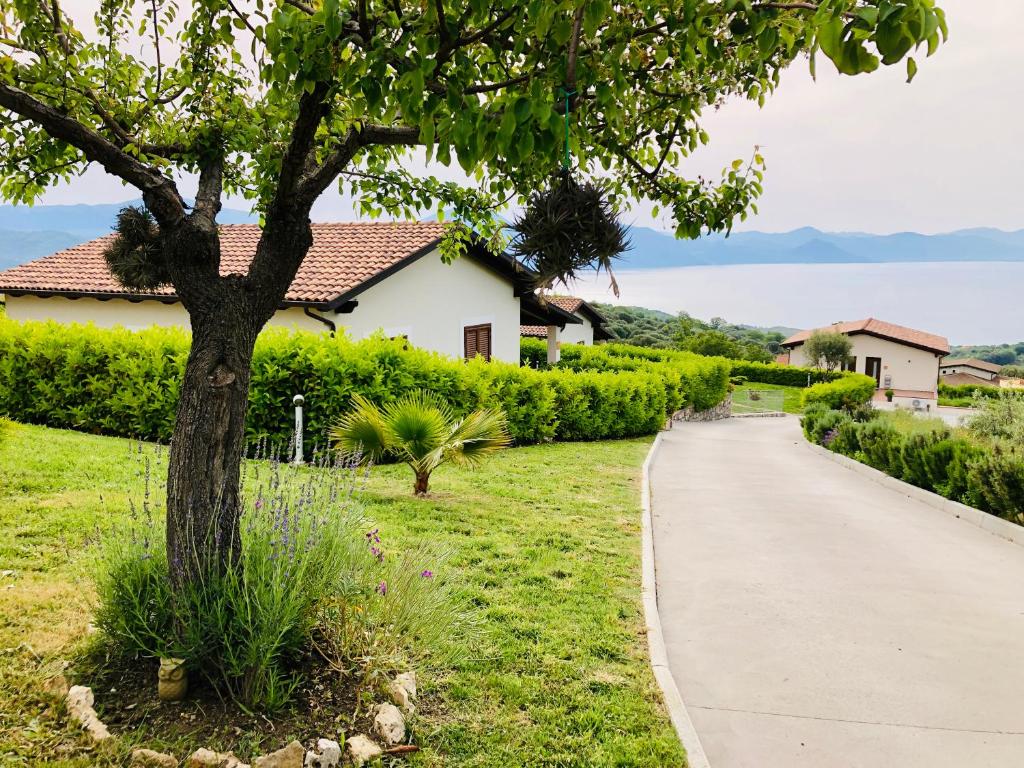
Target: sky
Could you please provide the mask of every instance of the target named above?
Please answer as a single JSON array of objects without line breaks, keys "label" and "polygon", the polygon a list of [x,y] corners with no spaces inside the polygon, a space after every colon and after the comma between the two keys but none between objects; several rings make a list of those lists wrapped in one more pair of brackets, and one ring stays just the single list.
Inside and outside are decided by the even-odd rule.
[{"label": "sky", "polygon": [[[1024,228],[1024,210],[1018,185],[1024,171],[1020,137],[1024,134],[1024,50],[1018,34],[1024,23],[1024,0],[938,0],[949,16],[950,39],[933,57],[922,61],[914,83],[907,85],[902,64],[857,77],[840,76],[822,56],[816,81],[811,78],[805,61],[797,61],[783,76],[781,86],[762,108],[738,99],[703,118],[712,143],[684,162],[683,173],[716,177],[731,160],[749,157],[755,145],[760,145],[768,165],[765,194],[759,204],[760,213],[737,226],[738,230],[785,231],[808,225],[831,231],[936,233],[971,227]],[[90,169],[85,176],[46,194],[43,203],[119,202],[139,195],[99,169]],[[316,221],[355,220],[351,202],[332,190],[313,208]],[[641,201],[624,217],[627,223],[667,230],[672,228],[666,217],[651,218],[651,206]],[[73,12],[93,7],[91,0],[71,0],[64,5]],[[246,208],[244,200],[228,201],[228,207]]]}]

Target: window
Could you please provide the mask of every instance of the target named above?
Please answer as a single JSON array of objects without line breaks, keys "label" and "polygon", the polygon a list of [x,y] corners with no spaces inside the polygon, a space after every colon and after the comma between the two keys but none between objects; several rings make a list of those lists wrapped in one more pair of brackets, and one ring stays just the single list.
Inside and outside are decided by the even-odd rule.
[{"label": "window", "polygon": [[467,360],[472,359],[479,355],[484,357],[488,362],[491,358],[491,324],[481,324],[479,325],[468,326],[464,328],[464,353]]},{"label": "window", "polygon": [[843,365],[842,370],[855,372],[856,368],[857,356],[850,356],[845,360]]}]

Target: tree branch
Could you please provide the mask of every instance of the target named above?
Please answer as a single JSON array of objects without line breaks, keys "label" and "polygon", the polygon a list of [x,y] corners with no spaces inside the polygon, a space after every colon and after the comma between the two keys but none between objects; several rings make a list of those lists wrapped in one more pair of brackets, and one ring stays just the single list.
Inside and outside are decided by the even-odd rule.
[{"label": "tree branch", "polygon": [[464,94],[477,94],[491,92],[524,83],[530,80],[531,75],[520,75],[522,76],[499,82],[482,84],[468,87],[464,90]]},{"label": "tree branch", "polygon": [[65,142],[81,151],[88,161],[99,163],[110,173],[128,182],[142,191],[146,204],[162,226],[173,227],[184,217],[184,204],[173,182],[153,168],[144,164],[95,131],[19,89],[8,85],[0,84],[0,106],[38,124],[53,138]]},{"label": "tree branch", "polygon": [[217,156],[206,161],[201,165],[197,194],[192,217],[199,220],[204,229],[212,231],[216,223],[216,217],[221,208],[221,198],[223,187],[223,157]]},{"label": "tree branch", "polygon": [[328,85],[322,82],[316,84],[312,92],[304,92],[299,101],[299,109],[288,147],[283,157],[276,193],[270,207],[282,210],[292,205],[301,176],[305,170],[313,149],[316,132],[326,111],[325,101],[328,91]]},{"label": "tree branch", "polygon": [[284,0],[285,3],[294,7],[308,15],[314,15],[315,10],[312,6],[308,5],[300,0]]},{"label": "tree branch", "polygon": [[581,3],[575,12],[573,26],[567,54],[566,73],[566,80],[565,85],[567,90],[571,91],[575,91],[576,81],[576,68],[579,44],[585,8],[585,3]]},{"label": "tree branch", "polygon": [[442,47],[446,46],[451,38],[448,28],[444,8],[444,0],[434,0],[435,12],[437,16],[437,24],[439,36]]},{"label": "tree branch", "polygon": [[419,144],[419,129],[414,127],[373,125],[369,125],[358,129],[351,129],[336,149],[318,166],[304,175],[296,192],[298,199],[311,206],[318,196],[324,192],[352,160],[361,148],[374,145],[383,146],[413,146]]},{"label": "tree branch", "polygon": [[360,133],[354,129],[350,129],[340,145],[318,166],[304,175],[297,190],[297,195],[304,203],[310,206],[331,184],[354,157],[362,145]]}]

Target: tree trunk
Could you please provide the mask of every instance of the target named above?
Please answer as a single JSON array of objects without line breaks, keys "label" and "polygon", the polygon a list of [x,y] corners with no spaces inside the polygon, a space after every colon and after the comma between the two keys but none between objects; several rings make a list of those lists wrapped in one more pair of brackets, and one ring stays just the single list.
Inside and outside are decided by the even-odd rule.
[{"label": "tree trunk", "polygon": [[177,584],[193,579],[208,569],[223,571],[240,553],[239,521],[241,513],[239,480],[244,441],[244,428],[254,343],[259,330],[242,304],[242,292],[227,290],[210,306],[190,309],[193,338],[182,384],[170,450],[167,492],[167,550],[173,580]]},{"label": "tree trunk", "polygon": [[428,491],[430,474],[429,473],[416,471],[415,476],[415,480],[414,491],[415,495],[426,495]]},{"label": "tree trunk", "polygon": [[307,210],[270,211],[248,275],[220,275],[220,238],[212,216],[197,205],[196,212],[174,229],[162,234],[162,243],[174,287],[190,316],[192,343],[183,378],[170,449],[167,490],[167,555],[173,582],[177,587],[212,570],[224,573],[241,553],[240,522],[242,507],[239,484],[253,349],[259,332],[279,308],[287,290],[312,241]]}]

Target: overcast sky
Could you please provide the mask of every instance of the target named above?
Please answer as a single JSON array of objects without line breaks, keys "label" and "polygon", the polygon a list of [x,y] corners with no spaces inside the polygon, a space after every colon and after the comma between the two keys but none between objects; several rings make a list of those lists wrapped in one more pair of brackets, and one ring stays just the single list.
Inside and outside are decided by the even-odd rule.
[{"label": "overcast sky", "polygon": [[[748,158],[755,144],[761,145],[768,164],[767,188],[758,215],[737,228],[779,232],[807,225],[833,231],[916,231],[930,233],[979,226],[1024,229],[1024,205],[1019,186],[1024,176],[1020,137],[1024,134],[1024,49],[1019,36],[1024,26],[1024,0],[938,0],[948,13],[951,39],[933,58],[923,61],[914,83],[907,86],[902,65],[855,78],[838,76],[825,58],[819,61],[817,82],[810,78],[805,61],[794,64],[764,108],[742,101],[732,102],[703,120],[713,142],[685,164],[685,172],[715,177],[734,158]],[[46,203],[117,202],[138,195],[98,169],[90,169],[86,176],[47,194]],[[332,191],[315,207],[314,218],[321,221],[355,219],[351,204]],[[631,223],[667,229],[669,221],[652,219],[642,203],[626,217]],[[90,0],[73,0],[65,5],[92,7]],[[230,207],[246,207],[242,201],[229,201]]]}]

